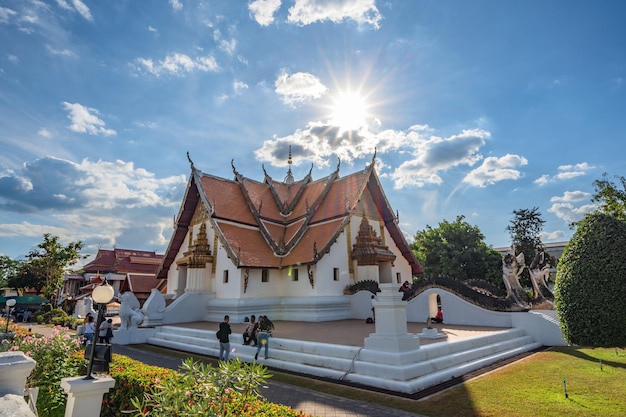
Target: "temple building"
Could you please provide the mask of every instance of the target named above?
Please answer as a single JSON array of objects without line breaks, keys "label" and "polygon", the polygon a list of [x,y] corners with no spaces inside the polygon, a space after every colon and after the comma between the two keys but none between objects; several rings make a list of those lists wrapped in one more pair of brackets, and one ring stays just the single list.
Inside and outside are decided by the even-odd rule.
[{"label": "temple building", "polygon": [[179,212],[175,219],[174,230],[156,278],[167,281],[166,291],[174,299],[200,293],[206,295],[207,319],[217,319],[225,314],[241,318],[247,314],[266,313],[277,319],[290,320],[333,320],[346,318],[351,314],[343,293],[345,288],[359,281],[372,280],[381,283],[403,283],[422,271],[398,225],[398,220],[385,195],[374,167],[374,157],[366,169],[343,177],[339,176],[340,163],[328,177],[312,180],[311,171],[302,179],[296,181],[292,175],[290,155],[288,173],[282,182],[272,179],[263,168],[264,177],[262,182],[247,178],[240,174],[231,162],[234,178],[226,179],[200,172],[190,159],[191,174]]}]

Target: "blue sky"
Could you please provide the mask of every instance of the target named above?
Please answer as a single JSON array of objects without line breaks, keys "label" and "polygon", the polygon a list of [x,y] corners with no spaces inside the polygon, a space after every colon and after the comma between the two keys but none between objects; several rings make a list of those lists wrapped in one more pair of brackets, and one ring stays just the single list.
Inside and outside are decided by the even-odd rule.
[{"label": "blue sky", "polygon": [[539,207],[545,221],[543,242],[567,240],[573,233],[567,225],[592,209],[593,182],[604,174],[625,176],[624,139],[626,131],[626,7],[622,1],[482,1],[266,0],[262,1],[120,0],[0,0],[0,253],[14,258],[24,256],[50,232],[65,242],[83,240],[86,254],[113,247],[165,251],[190,171],[186,151],[201,171],[232,179],[231,159],[242,175],[262,181],[262,164],[271,176],[281,180],[286,174],[288,148],[292,147],[295,179],[303,178],[313,164],[313,179],[330,175],[341,158],[341,176],[363,169],[377,148],[377,172],[409,242],[417,231],[463,215],[485,234],[487,244],[497,247],[511,244],[506,228],[517,209]]}]

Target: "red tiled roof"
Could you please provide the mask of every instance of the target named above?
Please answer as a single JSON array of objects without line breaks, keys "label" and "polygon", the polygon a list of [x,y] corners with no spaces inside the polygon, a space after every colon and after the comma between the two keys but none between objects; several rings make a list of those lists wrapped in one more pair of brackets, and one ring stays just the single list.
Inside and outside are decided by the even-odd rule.
[{"label": "red tiled roof", "polygon": [[100,249],[94,260],[83,267],[84,273],[99,273],[103,274],[112,273],[127,273],[131,272],[140,273],[155,273],[162,261],[163,255],[151,251],[147,251],[120,249],[117,248],[112,250]]},{"label": "red tiled roof", "polygon": [[[290,265],[315,263],[329,250],[353,214],[362,215],[382,221],[405,258],[411,265],[414,273],[421,273],[421,269],[396,223],[396,219],[382,190],[372,164],[368,169],[338,179],[338,170],[328,177],[315,181],[306,180],[289,185],[273,181],[266,176],[266,182],[262,183],[244,178],[235,171],[235,180],[228,180],[204,174],[192,167],[192,178],[189,183],[178,220],[178,228],[187,231],[190,219],[195,207],[192,200],[203,201],[211,215],[210,220],[216,229],[225,248],[239,267],[266,268],[276,268]],[[166,278],[167,271],[184,240],[184,234],[175,241],[171,241],[157,278]],[[299,195],[297,202],[292,199]],[[290,213],[285,211],[292,206]]]},{"label": "red tiled roof", "polygon": [[127,289],[135,293],[150,293],[153,288],[156,288],[161,280],[156,278],[155,276],[145,275],[132,274],[128,274],[126,282],[122,285],[122,289]]}]

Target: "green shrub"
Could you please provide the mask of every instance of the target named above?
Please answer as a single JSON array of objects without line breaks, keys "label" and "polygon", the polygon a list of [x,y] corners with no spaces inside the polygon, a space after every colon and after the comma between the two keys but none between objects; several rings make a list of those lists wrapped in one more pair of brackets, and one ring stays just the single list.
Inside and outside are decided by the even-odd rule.
[{"label": "green shrub", "polygon": [[270,376],[265,367],[256,363],[245,363],[238,358],[230,361],[220,362],[219,369],[186,359],[181,372],[162,380],[150,388],[143,397],[137,397],[131,400],[134,412],[130,415],[138,417],[147,415],[155,417],[186,416],[209,416],[232,417],[238,416],[271,417],[307,417],[304,413],[292,409],[286,406],[269,403],[259,395],[258,388]]},{"label": "green shrub", "polygon": [[79,341],[68,334],[63,328],[55,327],[51,336],[47,337],[36,335],[17,333],[11,341],[3,342],[3,350],[14,351],[21,351],[36,361],[36,366],[27,380],[27,388],[34,387],[39,387],[39,395],[37,401],[37,408],[41,417],[64,417],[67,396],[59,384],[62,378],[80,375],[85,371],[85,363]]},{"label": "green shrub", "polygon": [[564,338],[568,343],[587,346],[606,347],[626,347],[626,310],[623,305],[626,298],[626,258],[623,253],[626,243],[626,223],[601,213],[593,213],[587,215],[578,225],[577,229],[564,251],[558,265],[555,289],[555,305]]},{"label": "green shrub", "polygon": [[110,374],[116,381],[113,389],[104,395],[101,411],[101,417],[106,417],[121,416],[123,410],[129,410],[132,408],[131,399],[136,398],[142,398],[144,394],[154,385],[174,377],[178,373],[173,370],[147,365],[140,362],[118,354],[114,354],[110,366]]}]

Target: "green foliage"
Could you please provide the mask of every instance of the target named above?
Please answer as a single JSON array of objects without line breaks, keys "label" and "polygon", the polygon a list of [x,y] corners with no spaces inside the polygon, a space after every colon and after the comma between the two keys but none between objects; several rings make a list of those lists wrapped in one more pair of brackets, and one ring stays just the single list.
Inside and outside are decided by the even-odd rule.
[{"label": "green foliage", "polygon": [[69,315],[63,310],[59,308],[55,308],[48,311],[42,311],[35,314],[34,317],[38,324],[39,323],[52,324],[70,328],[76,328],[77,325],[82,323],[82,320],[81,320]]},{"label": "green foliage", "polygon": [[[25,262],[14,261],[9,266],[13,268],[6,278],[8,286],[18,289],[34,288],[39,295],[45,289],[45,297],[52,300],[56,292],[62,285],[66,268],[74,264],[83,257],[79,252],[83,246],[82,242],[72,242],[65,246],[60,243],[57,237],[47,233],[43,235],[44,241],[37,246],[38,249],[30,252]],[[0,266],[5,271],[6,258]]]},{"label": "green foliage", "polygon": [[101,411],[101,417],[106,417],[121,416],[123,410],[132,410],[131,398],[142,398],[145,392],[149,391],[151,387],[176,376],[177,372],[173,370],[143,364],[143,363],[118,354],[113,354],[112,360],[109,371],[111,376],[116,380],[115,385],[113,389],[104,395]]},{"label": "green foliage", "polygon": [[9,286],[9,280],[16,275],[21,266],[22,262],[18,260],[14,260],[5,255],[0,255],[0,288]]},{"label": "green foliage", "polygon": [[485,244],[483,234],[477,226],[473,226],[464,220],[464,216],[458,216],[454,222],[443,220],[436,229],[429,226],[424,230],[417,233],[411,247],[418,260],[424,267],[424,278],[440,276],[451,276],[463,281],[471,279],[478,279],[485,280],[497,286],[503,286],[502,276],[501,255]]},{"label": "green foliage", "polygon": [[597,180],[593,183],[596,192],[593,196],[592,201],[600,203],[599,211],[623,221],[626,221],[626,178],[622,176],[617,176],[613,177],[620,183],[618,185],[608,179],[607,173],[604,173],[602,180]]},{"label": "green foliage", "polygon": [[589,214],[579,223],[576,231],[566,247],[558,265],[555,292],[555,304],[564,337],[569,343],[589,346],[626,347],[626,310],[623,305],[626,298],[626,258],[623,253],[626,243],[626,223],[608,215],[597,212]]},{"label": "green foliage", "polygon": [[144,396],[131,399],[133,411],[130,415],[139,416],[168,417],[173,416],[219,416],[304,417],[303,413],[292,410],[288,407],[269,403],[261,397],[258,389],[270,376],[265,367],[256,363],[243,363],[239,358],[229,361],[220,363],[218,369],[189,359],[185,360],[180,372],[159,380],[147,390]]},{"label": "green foliage", "polygon": [[26,335],[17,333],[11,341],[3,341],[2,350],[15,351],[21,351],[36,361],[36,366],[27,381],[27,387],[39,387],[37,406],[40,417],[61,417],[65,414],[66,394],[59,384],[62,378],[80,375],[84,370],[85,361],[83,358],[79,340],[71,337],[62,327],[55,327],[51,336],[47,337],[36,335]]}]

